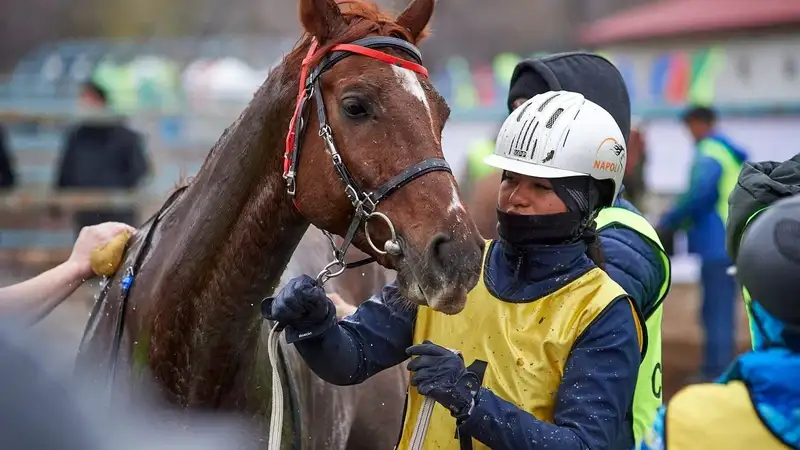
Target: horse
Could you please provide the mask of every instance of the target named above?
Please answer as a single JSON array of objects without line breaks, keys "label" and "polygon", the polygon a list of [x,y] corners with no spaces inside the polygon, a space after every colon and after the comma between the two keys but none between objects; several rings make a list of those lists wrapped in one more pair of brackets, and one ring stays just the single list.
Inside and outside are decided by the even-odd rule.
[{"label": "horse", "polygon": [[[261,318],[259,300],[273,292],[292,254],[310,224],[342,237],[335,264],[352,244],[386,268],[396,270],[399,289],[408,303],[428,306],[447,315],[462,311],[469,291],[478,283],[484,242],[463,205],[456,182],[442,154],[441,134],[450,109],[429,82],[417,48],[434,10],[435,0],[414,0],[394,19],[374,4],[359,0],[299,0],[300,19],[305,31],[295,48],[272,70],[247,107],[212,147],[201,169],[189,183],[172,193],[158,212],[131,237],[119,270],[106,284],[90,315],[75,365],[81,378],[114,394],[153,381],[157,396],[180,412],[187,409],[238,412],[260,424],[257,439],[264,439],[271,398],[270,362],[265,342],[272,324]],[[341,391],[327,385],[311,385],[309,369],[292,352],[284,351],[280,362],[284,372],[284,415],[282,448],[345,448],[348,433],[336,426],[343,418]],[[339,272],[330,265],[319,277],[321,283]]]}]

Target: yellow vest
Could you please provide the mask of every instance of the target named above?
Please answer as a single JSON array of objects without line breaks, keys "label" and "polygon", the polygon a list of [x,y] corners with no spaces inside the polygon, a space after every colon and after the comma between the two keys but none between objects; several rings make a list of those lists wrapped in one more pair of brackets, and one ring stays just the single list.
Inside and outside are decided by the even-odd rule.
[{"label": "yellow vest", "polygon": [[[467,366],[479,361],[486,363],[482,386],[541,420],[552,423],[555,401],[567,359],[574,344],[584,331],[614,300],[628,294],[601,269],[595,268],[553,293],[529,303],[510,303],[496,298],[487,289],[482,274],[476,287],[469,293],[465,309],[457,315],[446,315],[425,307],[419,308],[415,324],[413,340],[415,345],[427,340],[444,347],[461,351]],[[458,450],[461,446],[456,436],[456,422],[448,410],[437,403],[434,408],[423,449],[430,450]],[[423,401],[416,388],[410,387],[401,437],[397,449],[404,450],[409,448],[411,438]],[[640,345],[646,338],[638,319],[639,313],[631,301],[631,307],[636,319]],[[486,446],[473,439],[473,449],[486,449]],[[492,245],[490,241],[486,247],[487,255]]]},{"label": "yellow vest", "polygon": [[790,448],[772,434],[770,430],[764,426],[755,409],[746,386],[740,380],[725,384],[705,384],[693,385],[683,389],[672,398],[666,411],[664,448],[668,450],[703,450],[707,449],[746,450],[785,450]]},{"label": "yellow vest", "polygon": [[611,207],[602,209],[596,220],[597,231],[614,226],[623,226],[636,232],[649,241],[654,248],[658,250],[666,272],[664,281],[661,287],[656,309],[650,315],[644,318],[647,331],[647,347],[645,356],[640,367],[633,403],[633,429],[635,441],[639,442],[645,433],[652,425],[658,409],[662,404],[662,331],[663,301],[669,290],[671,279],[671,263],[655,230],[645,218],[640,215],[626,209],[617,207]]}]

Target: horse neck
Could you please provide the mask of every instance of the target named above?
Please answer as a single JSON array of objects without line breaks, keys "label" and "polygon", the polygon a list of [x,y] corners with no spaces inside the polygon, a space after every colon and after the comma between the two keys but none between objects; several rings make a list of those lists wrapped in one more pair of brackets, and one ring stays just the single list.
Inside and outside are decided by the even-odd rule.
[{"label": "horse neck", "polygon": [[[153,321],[151,362],[161,380],[176,388],[177,402],[186,405],[219,405],[238,402],[245,393],[249,370],[252,366],[260,327],[258,309],[261,299],[274,290],[286,264],[309,224],[293,207],[285,191],[282,175],[281,143],[288,125],[292,100],[276,95],[289,90],[280,87],[283,80],[278,68],[259,90],[251,104],[218,141],[195,179],[171,216],[180,221],[172,237],[179,245],[167,251],[165,267],[169,267],[161,285]],[[158,370],[159,362],[165,362],[164,370]]]}]

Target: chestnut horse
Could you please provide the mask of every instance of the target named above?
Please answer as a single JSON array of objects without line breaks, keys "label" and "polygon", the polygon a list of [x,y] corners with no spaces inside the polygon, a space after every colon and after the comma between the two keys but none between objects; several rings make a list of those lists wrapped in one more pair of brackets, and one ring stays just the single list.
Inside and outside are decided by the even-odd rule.
[{"label": "chestnut horse", "polygon": [[[441,132],[450,110],[428,81],[416,47],[433,12],[435,0],[415,0],[395,19],[360,1],[330,0],[299,0],[300,18],[306,32],[294,50],[272,71],[249,105],[217,141],[195,179],[168,199],[161,211],[143,226],[130,241],[119,272],[110,280],[92,312],[79,352],[77,366],[89,380],[116,393],[123,387],[136,388],[152,377],[159,396],[179,408],[240,412],[259,421],[263,438],[270,407],[269,361],[265,343],[270,324],[260,318],[259,300],[273,292],[293,252],[310,224],[344,237],[343,251],[351,243],[376,259],[384,267],[395,269],[404,298],[449,314],[459,313],[479,277],[483,241],[461,202],[455,181],[442,157]],[[311,373],[292,352],[284,352],[284,448],[343,448],[349,432],[336,424],[344,423],[341,388],[310,384]]]}]

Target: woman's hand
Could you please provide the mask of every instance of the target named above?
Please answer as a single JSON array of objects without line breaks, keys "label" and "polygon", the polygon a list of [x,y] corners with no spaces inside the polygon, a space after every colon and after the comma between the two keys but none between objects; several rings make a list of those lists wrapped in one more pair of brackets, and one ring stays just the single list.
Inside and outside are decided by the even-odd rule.
[{"label": "woman's hand", "polygon": [[463,420],[471,413],[480,384],[477,375],[468,371],[461,356],[452,351],[426,340],[421,344],[415,345],[407,349],[407,354],[413,357],[407,367],[412,373],[410,381],[411,386],[416,386],[420,395],[430,397],[448,409],[456,419]]},{"label": "woman's hand", "polygon": [[117,222],[107,222],[100,224],[82,228],[75,243],[71,254],[67,262],[71,266],[77,271],[77,275],[84,279],[91,278],[94,274],[91,262],[91,257],[93,250],[107,243],[121,233],[127,232],[133,234],[136,230],[129,225]]},{"label": "woman's hand", "polygon": [[290,280],[286,285],[268,305],[262,305],[262,311],[267,318],[278,322],[285,326],[292,327],[297,332],[302,334],[316,329],[325,323],[329,322],[334,315],[334,306],[332,302],[327,296],[323,288],[318,285],[315,280],[307,275],[303,275]]}]

